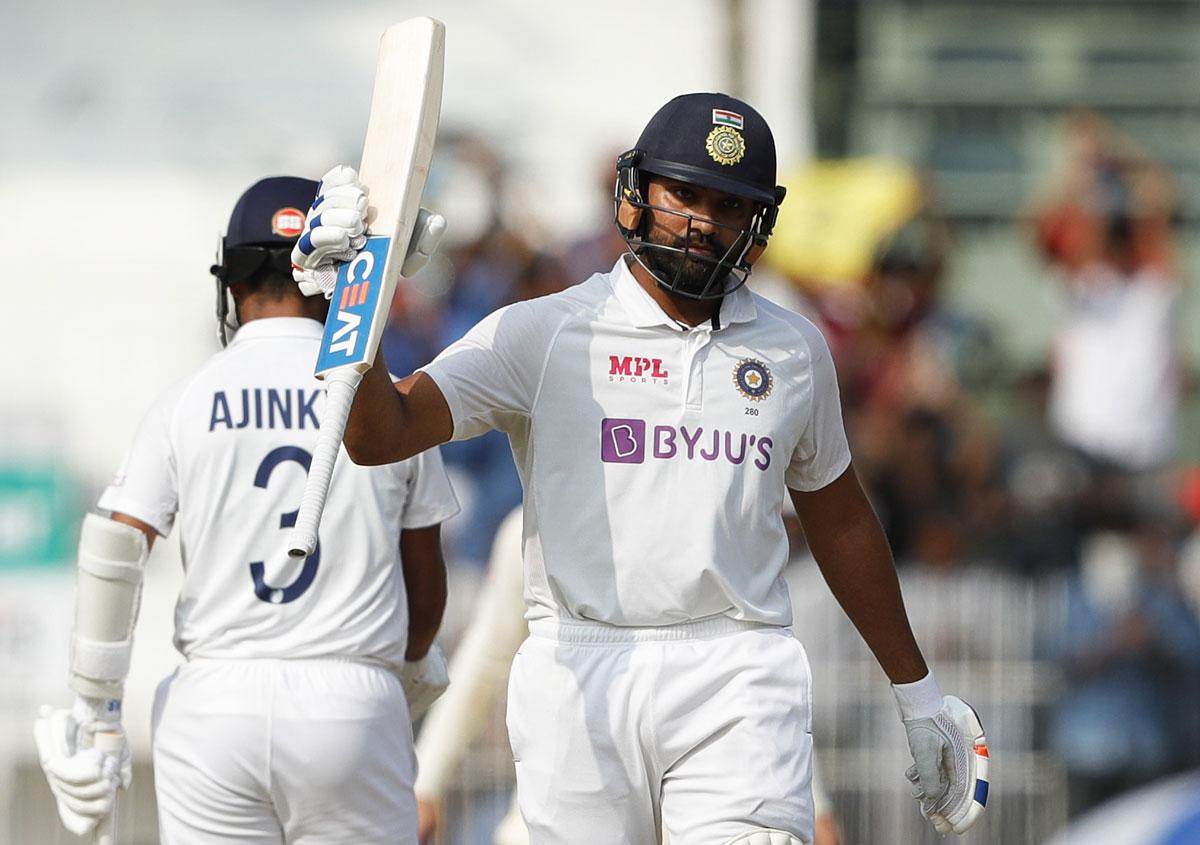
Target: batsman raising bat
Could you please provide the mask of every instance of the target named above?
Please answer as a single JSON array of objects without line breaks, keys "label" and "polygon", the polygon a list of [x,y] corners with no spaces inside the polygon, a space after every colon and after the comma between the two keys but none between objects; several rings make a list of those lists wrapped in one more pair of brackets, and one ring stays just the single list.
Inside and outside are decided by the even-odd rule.
[{"label": "batsman raising bat", "polygon": [[[915,762],[909,774],[922,813],[939,832],[964,832],[978,820],[987,798],[987,748],[974,710],[940,690],[911,632],[887,542],[851,464],[830,352],[820,332],[807,320],[752,293],[744,284],[768,242],[784,192],[776,183],[776,148],[767,122],[749,104],[725,95],[701,93],[675,97],[653,116],[633,148],[616,159],[615,223],[629,250],[613,268],[563,292],[496,310],[419,372],[394,384],[379,359],[363,376],[346,429],[346,448],[356,463],[383,464],[494,429],[507,433],[524,488],[524,595],[530,632],[511,666],[507,715],[521,810],[534,843],[653,843],[660,827],[675,845],[809,843],[813,842],[811,682],[805,651],[790,631],[791,609],[782,571],[789,555],[781,511],[790,496],[826,582],[888,675]],[[298,277],[323,270],[323,262],[300,255]]]},{"label": "batsman raising bat", "polygon": [[[153,755],[161,843],[415,843],[417,833],[411,720],[445,687],[445,666],[433,643],[447,596],[439,525],[459,510],[437,450],[372,469],[338,461],[319,548],[303,562],[288,558],[289,529],[327,408],[324,390],[312,373],[328,302],[299,294],[291,278],[290,254],[318,184],[306,179],[273,176],[249,187],[234,208],[216,267],[221,338],[236,327],[229,345],[155,403],[98,507],[109,516],[87,515],[81,536],[69,683],[78,696],[72,709],[45,708],[35,727],[39,755],[66,828],[80,835],[94,829],[110,814],[117,787],[130,782],[128,745],[107,753],[89,747],[95,734],[120,731],[122,699],[143,572],[152,543],[178,523],[185,576],[176,611],[175,645],[188,661],[160,685],[155,699]],[[427,257],[413,252],[403,267],[413,273]]]}]

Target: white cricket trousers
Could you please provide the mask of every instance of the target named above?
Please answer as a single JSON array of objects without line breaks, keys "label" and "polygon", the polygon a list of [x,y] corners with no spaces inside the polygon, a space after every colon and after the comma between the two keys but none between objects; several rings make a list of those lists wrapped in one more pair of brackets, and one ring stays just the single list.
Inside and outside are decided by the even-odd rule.
[{"label": "white cricket trousers", "polygon": [[519,803],[534,845],[651,845],[666,833],[672,845],[723,845],[739,834],[761,828],[785,829],[807,844],[813,837],[811,702],[811,677],[805,650],[788,629],[719,617],[663,628],[630,628],[552,620],[535,620],[514,661],[509,681],[508,726],[516,769]]},{"label": "white cricket trousers", "polygon": [[350,660],[245,660],[195,660],[181,666],[158,686],[153,714],[153,758],[161,842],[165,845],[199,845],[203,843],[294,843],[298,845],[416,845],[415,762],[407,703],[398,678],[386,669]]}]

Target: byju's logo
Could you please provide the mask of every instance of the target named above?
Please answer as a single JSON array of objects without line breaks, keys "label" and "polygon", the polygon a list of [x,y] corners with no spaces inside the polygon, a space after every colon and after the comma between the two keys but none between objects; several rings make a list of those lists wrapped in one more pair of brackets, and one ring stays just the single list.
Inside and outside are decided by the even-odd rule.
[{"label": "byju's logo", "polygon": [[601,461],[609,463],[642,464],[649,458],[661,460],[679,459],[683,460],[724,461],[734,465],[749,463],[764,472],[771,465],[773,442],[771,438],[750,434],[688,426],[655,425],[647,438],[647,422],[641,419],[605,418],[601,424]]},{"label": "byju's logo", "polygon": [[642,463],[645,458],[645,436],[646,424],[644,420],[632,419],[606,419],[602,420],[601,441],[601,457],[603,462],[618,463]]}]

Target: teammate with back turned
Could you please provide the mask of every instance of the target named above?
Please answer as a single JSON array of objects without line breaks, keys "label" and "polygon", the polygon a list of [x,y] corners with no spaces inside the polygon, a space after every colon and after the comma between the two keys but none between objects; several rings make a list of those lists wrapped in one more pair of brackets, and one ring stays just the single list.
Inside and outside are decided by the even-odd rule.
[{"label": "teammate with back turned", "polygon": [[[35,729],[41,760],[67,828],[81,835],[103,821],[113,806],[118,783],[129,784],[129,746],[107,756],[89,745],[92,735],[117,731],[144,566],[155,537],[167,535],[178,517],[185,577],[176,610],[175,645],[188,660],[160,685],[155,700],[153,758],[162,843],[416,843],[411,718],[445,687],[444,664],[433,643],[447,596],[439,525],[459,509],[436,449],[373,469],[339,461],[319,547],[305,562],[289,560],[287,537],[324,410],[324,390],[312,374],[327,304],[297,292],[291,278],[290,254],[318,185],[307,179],[274,176],[252,185],[235,206],[215,273],[222,342],[227,332],[229,294],[239,328],[226,348],[158,400],[145,418],[121,469],[98,503],[112,518],[87,515],[82,530],[70,678],[77,700],[72,710],[44,709]],[[326,190],[321,213],[353,232],[362,210],[358,193]],[[404,269],[412,274],[427,256],[414,255]]]},{"label": "teammate with back turned", "polygon": [[[393,385],[380,362],[364,376],[347,428],[346,446],[354,461],[371,464],[404,458],[440,443],[498,429],[508,434],[525,489],[523,530],[526,614],[530,629],[511,670],[508,717],[521,809],[534,843],[652,843],[660,826],[674,845],[810,843],[813,837],[811,683],[804,650],[791,634],[789,598],[781,575],[788,553],[782,518],[785,491],[790,495],[826,581],[890,678],[915,762],[910,775],[923,813],[939,831],[965,831],[978,819],[986,799],[986,744],[974,710],[941,692],[912,635],[885,537],[851,466],[829,349],[815,326],[743,287],[770,234],[784,191],[775,184],[776,155],[771,130],[752,106],[726,95],[700,93],[674,98],[653,116],[634,148],[617,159],[616,223],[630,250],[613,268],[561,293],[508,306],[493,313],[419,372]],[[295,254],[299,279],[317,272],[320,262]]]}]

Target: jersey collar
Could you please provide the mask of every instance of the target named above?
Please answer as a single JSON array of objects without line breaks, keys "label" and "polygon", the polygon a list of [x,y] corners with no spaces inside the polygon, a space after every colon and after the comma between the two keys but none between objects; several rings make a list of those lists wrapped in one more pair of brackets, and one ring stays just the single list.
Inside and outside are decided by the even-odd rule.
[{"label": "jersey collar", "polygon": [[[623,255],[617,261],[612,272],[614,294],[625,310],[632,325],[641,328],[665,325],[677,330],[679,326],[643,288],[631,272]],[[752,294],[744,285],[724,297],[721,304],[719,322],[723,327],[733,323],[750,322],[756,318],[756,307]]]},{"label": "jersey collar", "polygon": [[253,320],[239,327],[232,339],[231,346],[240,342],[262,338],[279,337],[322,338],[324,325],[316,320],[304,317],[265,317]]}]

